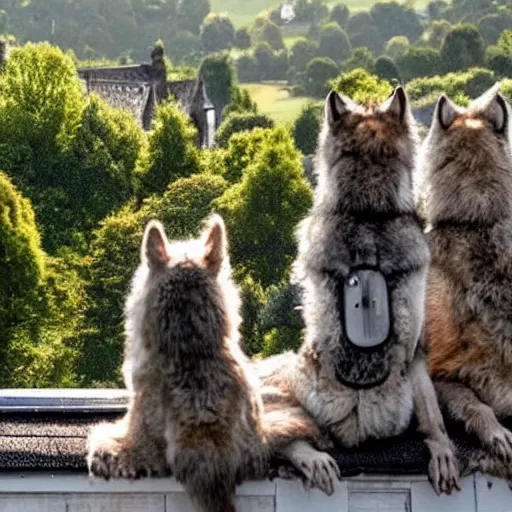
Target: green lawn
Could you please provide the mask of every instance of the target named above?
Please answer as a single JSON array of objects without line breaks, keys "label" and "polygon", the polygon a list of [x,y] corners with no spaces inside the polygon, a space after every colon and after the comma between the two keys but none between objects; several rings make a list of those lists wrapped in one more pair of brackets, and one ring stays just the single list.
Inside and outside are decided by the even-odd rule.
[{"label": "green lawn", "polygon": [[[236,27],[246,26],[252,23],[254,19],[260,12],[280,3],[274,0],[211,0],[211,8],[213,12],[227,12]],[[368,10],[376,0],[342,0],[352,12],[363,10]],[[427,4],[429,0],[415,0],[414,7],[419,10],[424,8]],[[337,1],[329,2],[330,5],[334,5]]]},{"label": "green lawn", "polygon": [[261,83],[241,84],[241,86],[249,91],[253,100],[256,102],[261,112],[270,116],[279,125],[294,121],[299,114],[303,106],[311,100],[305,97],[290,97],[287,87],[285,83],[276,83]]}]

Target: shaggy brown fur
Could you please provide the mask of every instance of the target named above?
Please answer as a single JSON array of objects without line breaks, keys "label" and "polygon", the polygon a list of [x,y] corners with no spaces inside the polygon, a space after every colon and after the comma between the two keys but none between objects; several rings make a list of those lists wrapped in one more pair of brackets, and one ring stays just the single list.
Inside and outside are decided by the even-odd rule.
[{"label": "shaggy brown fur", "polygon": [[125,417],[116,424],[102,424],[93,429],[90,437],[88,462],[90,473],[107,478],[135,478],[146,475],[164,475],[171,471],[178,480],[184,483],[192,496],[206,511],[234,511],[233,498],[235,487],[242,479],[266,477],[271,453],[288,457],[300,474],[304,468],[312,468],[316,479],[328,493],[333,491],[322,468],[328,466],[333,474],[339,475],[339,471],[331,457],[302,442],[289,451],[290,440],[321,438],[318,429],[296,404],[283,406],[282,398],[277,396],[264,415],[259,394],[260,384],[238,344],[239,296],[231,277],[224,224],[220,216],[213,216],[200,240],[169,244],[160,223],[152,222],[147,226],[142,247],[141,264],[134,277],[131,291],[126,304],[126,343],[123,370],[126,385],[134,394]]},{"label": "shaggy brown fur", "polygon": [[262,407],[258,392],[258,381],[250,373],[248,363],[238,346],[239,305],[238,294],[231,280],[229,263],[226,251],[227,242],[223,220],[217,216],[211,219],[200,240],[169,245],[161,225],[154,221],[147,225],[142,246],[142,262],[136,273],[126,308],[126,329],[127,339],[124,369],[126,385],[135,392],[125,418],[116,425],[101,425],[92,430],[88,463],[93,475],[135,477],[141,472],[148,474],[163,474],[169,465],[176,479],[183,483],[195,501],[205,510],[211,512],[235,511],[233,500],[236,485],[244,478],[260,478],[266,475],[269,451],[262,425]]},{"label": "shaggy brown fur", "polygon": [[510,141],[509,107],[495,86],[466,109],[459,108],[443,96],[439,100],[429,135],[425,143],[423,170],[426,215],[432,229],[428,236],[432,254],[432,266],[429,277],[427,305],[426,338],[430,349],[429,368],[435,380],[441,406],[448,417],[464,424],[468,432],[475,434],[494,459],[479,458],[473,468],[512,478],[512,433],[499,424],[499,419],[512,414],[512,164]]},{"label": "shaggy brown fur", "polygon": [[[260,363],[260,374],[265,382],[280,390],[291,407],[298,402],[319,427],[344,446],[356,446],[368,439],[382,439],[403,433],[415,415],[431,454],[429,473],[435,492],[450,492],[459,485],[457,465],[427,370],[420,339],[424,321],[424,292],[430,255],[421,227],[415,215],[412,191],[412,175],[416,143],[415,128],[405,91],[398,87],[392,96],[380,106],[368,110],[333,92],[326,99],[324,127],[320,136],[316,165],[318,179],[313,210],[301,226],[299,253],[295,271],[305,290],[304,313],[306,325],[306,339],[298,355],[288,354],[281,357],[279,365],[270,361]],[[349,342],[344,333],[339,299],[340,287],[352,267],[362,264],[376,266],[386,278],[389,290],[393,333],[388,341],[371,351],[360,350]],[[265,404],[272,399],[263,393]]]}]

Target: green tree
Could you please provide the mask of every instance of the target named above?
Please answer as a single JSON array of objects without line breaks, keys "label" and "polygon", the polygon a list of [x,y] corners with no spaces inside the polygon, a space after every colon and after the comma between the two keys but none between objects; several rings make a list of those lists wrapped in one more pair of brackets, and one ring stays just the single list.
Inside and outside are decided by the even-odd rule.
[{"label": "green tree", "polygon": [[149,135],[147,152],[142,155],[139,170],[139,176],[140,184],[139,197],[144,197],[156,193],[163,193],[170,183],[180,178],[187,177],[199,171],[200,167],[199,152],[196,145],[197,139],[197,134],[188,117],[175,102],[170,101],[159,106],[154,119],[152,130]]},{"label": "green tree", "polygon": [[433,21],[430,25],[424,32],[420,41],[420,44],[439,50],[441,47],[445,38],[448,33],[452,28],[452,26],[449,21],[444,19],[440,20]]},{"label": "green tree", "polygon": [[394,36],[386,42],[385,50],[385,54],[391,58],[391,59],[395,60],[406,52],[409,47],[409,41],[407,37],[403,36]]},{"label": "green tree", "polygon": [[250,131],[256,128],[274,128],[274,123],[272,119],[266,115],[248,112],[233,112],[225,117],[218,130],[216,136],[217,144],[221,147],[227,147],[229,140],[233,134],[243,131]]},{"label": "green tree", "polygon": [[252,37],[255,43],[264,42],[268,43],[273,50],[277,51],[285,48],[281,29],[277,25],[267,18],[263,16],[256,24],[252,31]]},{"label": "green tree", "polygon": [[204,20],[201,26],[200,35],[203,49],[210,54],[221,50],[232,48],[235,38],[235,29],[231,21],[227,15],[210,13]]},{"label": "green tree", "polygon": [[328,58],[315,58],[308,63],[304,77],[306,90],[311,96],[319,98],[323,97],[327,94],[329,87],[327,82],[337,76],[339,72],[339,68],[333,60]]},{"label": "green tree", "polygon": [[473,66],[478,66],[482,64],[484,57],[484,42],[478,30],[473,25],[466,24],[454,26],[446,36],[441,48],[441,59],[443,68],[445,72],[465,70]]},{"label": "green tree", "polygon": [[0,171],[0,280],[3,284],[0,288],[0,317],[2,321],[2,328],[0,334],[0,354],[4,354],[11,337],[18,326],[22,326],[36,337],[37,333],[37,320],[44,307],[43,287],[45,272],[45,255],[41,248],[39,234],[36,226],[35,217],[30,201],[23,197],[6,174]]},{"label": "green tree", "polygon": [[373,4],[370,10],[370,14],[384,41],[394,36],[401,35],[405,36],[412,41],[416,41],[423,32],[423,28],[416,13],[413,8],[395,1],[379,2]]},{"label": "green tree", "polygon": [[297,148],[305,155],[309,155],[315,152],[317,143],[318,135],[320,130],[322,110],[322,106],[316,103],[311,102],[303,107],[293,126],[293,135]]},{"label": "green tree", "polygon": [[250,165],[263,146],[271,141],[274,136],[274,132],[272,129],[256,128],[252,130],[240,132],[234,134],[229,138],[228,147],[224,155],[224,164],[225,172],[224,177],[229,183],[233,184],[239,182],[245,171]]},{"label": "green tree", "polygon": [[512,30],[507,30],[503,31],[497,43],[498,48],[502,51],[508,56],[512,56]]},{"label": "green tree", "polygon": [[441,65],[441,57],[439,51],[432,48],[424,48],[410,47],[402,56],[397,59],[397,65],[401,76],[404,80],[408,81],[414,78],[425,76],[433,76],[439,72]]},{"label": "green tree", "polygon": [[389,82],[400,78],[400,73],[395,63],[390,57],[386,56],[381,56],[376,59],[374,66],[375,74],[380,78]]},{"label": "green tree", "polygon": [[319,47],[317,42],[302,38],[296,41],[291,48],[290,53],[290,65],[294,67],[297,72],[303,72],[306,68],[307,64],[314,58],[318,56],[319,52]]},{"label": "green tree", "polygon": [[507,11],[490,14],[482,17],[478,22],[477,27],[484,40],[487,45],[492,45],[496,44],[502,32],[512,27],[512,13],[508,9]]},{"label": "green tree", "polygon": [[368,47],[373,54],[378,55],[382,52],[385,40],[378,29],[374,20],[369,12],[361,11],[350,16],[346,26],[346,30],[353,48],[364,47]]},{"label": "green tree", "polygon": [[242,323],[240,328],[241,340],[244,351],[247,355],[252,356],[261,352],[263,348],[263,336],[260,325],[260,317],[266,302],[265,295],[262,286],[249,275],[240,278],[240,293],[242,301],[241,313]]},{"label": "green tree", "polygon": [[345,31],[341,29],[337,23],[331,22],[321,28],[319,39],[319,56],[329,58],[336,62],[340,62],[346,59],[351,54],[351,44]]},{"label": "green tree", "polygon": [[300,312],[296,311],[294,308],[300,304],[300,300],[299,291],[296,286],[292,286],[285,280],[277,284],[269,286],[265,291],[267,303],[261,314],[261,328],[265,333],[263,341],[263,355],[266,357],[280,353],[286,350],[298,350],[302,341],[302,333],[304,325]]},{"label": "green tree", "polygon": [[299,153],[295,147],[289,133],[280,127],[272,130],[272,137],[256,154],[251,164],[245,170],[240,182],[228,189],[224,195],[213,203],[226,222],[231,237],[231,258],[235,265],[260,283],[265,287],[282,279],[290,266],[295,254],[296,246],[294,235],[295,226],[308,210],[312,201],[311,189],[305,178]]},{"label": "green tree", "polygon": [[[74,138],[65,154],[65,175],[62,186],[65,191],[72,213],[71,219],[73,223],[70,228],[87,233],[97,226],[98,222],[129,199],[134,194],[136,164],[140,153],[145,146],[144,134],[131,114],[125,111],[109,107],[99,96],[91,95],[88,99]],[[58,231],[62,231],[65,226],[61,225],[54,233],[47,233],[46,238],[52,241],[51,246],[58,247],[64,240],[58,239]],[[43,218],[53,219],[52,212],[47,209],[59,207],[51,202],[49,206],[42,204],[39,209]],[[59,218],[63,219],[68,216],[64,208]]]},{"label": "green tree", "polygon": [[360,47],[355,49],[349,59],[345,60],[342,65],[342,69],[345,71],[349,71],[355,69],[363,68],[370,72],[374,72],[375,60],[372,53],[370,49],[365,47]]},{"label": "green tree", "polygon": [[202,61],[199,69],[199,73],[204,78],[208,92],[208,95],[215,107],[216,119],[217,126],[220,124],[224,109],[231,101],[236,81],[236,76],[230,59],[228,54],[220,53],[222,54],[213,54],[208,56]]},{"label": "green tree", "polygon": [[254,56],[257,62],[259,79],[262,80],[267,80],[272,78],[274,73],[276,57],[275,53],[267,42],[260,42],[255,46],[254,51]]},{"label": "green tree", "polygon": [[235,38],[234,43],[237,48],[244,49],[248,49],[252,46],[252,41],[251,36],[247,27],[242,27],[237,29],[235,33]]},{"label": "green tree", "polygon": [[333,6],[330,12],[329,16],[329,20],[337,23],[341,27],[345,26],[350,16],[350,12],[347,6],[343,3],[338,3]]},{"label": "green tree", "polygon": [[86,328],[80,339],[80,353],[79,370],[84,376],[84,385],[119,385],[120,380],[119,370],[122,358],[123,334],[123,307],[130,280],[139,262],[139,250],[145,225],[151,218],[158,218],[164,223],[169,239],[184,239],[198,235],[200,224],[212,211],[212,201],[223,194],[228,185],[222,177],[204,174],[197,174],[188,178],[182,178],[172,182],[162,196],[153,196],[147,199],[140,210],[135,212],[129,204],[117,213],[104,220],[96,231],[90,249],[89,263],[87,269],[87,292],[90,302],[86,315]]},{"label": "green tree", "polygon": [[356,103],[365,104],[371,102],[376,102],[385,100],[392,93],[393,89],[389,83],[380,79],[376,76],[371,74],[364,69],[356,69],[349,72],[340,74],[336,79],[331,82],[332,88],[338,92],[353,99]]},{"label": "green tree", "polygon": [[486,66],[494,72],[497,76],[502,77],[509,77],[512,73],[512,55],[508,55],[503,49],[497,46],[490,46],[486,49],[485,58],[485,62]]}]

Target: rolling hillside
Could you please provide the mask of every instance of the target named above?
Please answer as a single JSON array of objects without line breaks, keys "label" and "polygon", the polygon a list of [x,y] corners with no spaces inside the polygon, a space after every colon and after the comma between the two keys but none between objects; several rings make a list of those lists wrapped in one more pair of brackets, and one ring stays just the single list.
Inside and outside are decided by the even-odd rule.
[{"label": "rolling hillside", "polygon": [[[249,25],[260,12],[269,8],[279,3],[279,1],[273,0],[211,0],[211,8],[213,12],[227,12],[236,27]],[[356,11],[369,9],[376,0],[343,0],[352,12]],[[429,0],[417,0],[413,3],[416,9],[421,9],[425,7]],[[334,4],[339,2],[329,2]]]}]

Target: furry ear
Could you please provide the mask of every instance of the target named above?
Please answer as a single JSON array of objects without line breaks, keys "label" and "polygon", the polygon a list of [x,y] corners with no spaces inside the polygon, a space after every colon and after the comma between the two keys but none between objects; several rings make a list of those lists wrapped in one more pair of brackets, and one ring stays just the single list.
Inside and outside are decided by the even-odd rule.
[{"label": "furry ear", "polygon": [[353,102],[347,98],[340,96],[335,90],[331,90],[326,98],[324,110],[325,110],[325,117],[330,125],[334,124],[341,120],[344,115],[353,110]]},{"label": "furry ear", "polygon": [[141,258],[143,261],[147,261],[150,267],[161,267],[167,264],[170,258],[170,257],[167,251],[167,240],[164,229],[161,223],[155,220],[151,220],[146,226],[141,249]]},{"label": "furry ear", "polygon": [[439,99],[435,111],[434,118],[441,126],[445,130],[449,128],[459,113],[456,105],[443,94]]},{"label": "furry ear", "polygon": [[223,219],[218,215],[213,215],[209,220],[206,228],[203,234],[204,246],[204,258],[207,268],[212,272],[216,274],[218,273],[227,254],[227,239],[226,230]]},{"label": "furry ear", "polygon": [[492,123],[496,132],[502,134],[506,132],[509,120],[509,108],[506,101],[500,93],[496,91],[496,92],[492,98],[485,107],[482,112],[483,116]]},{"label": "furry ear", "polygon": [[381,105],[379,109],[383,112],[387,112],[395,114],[402,122],[409,108],[409,104],[408,97],[405,90],[402,86],[397,86],[388,99]]}]

